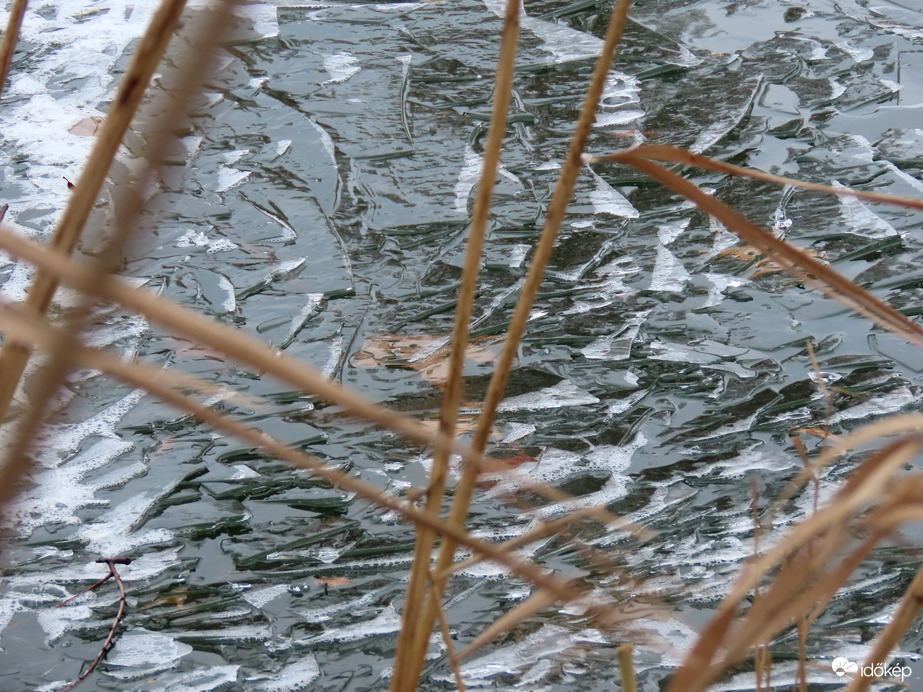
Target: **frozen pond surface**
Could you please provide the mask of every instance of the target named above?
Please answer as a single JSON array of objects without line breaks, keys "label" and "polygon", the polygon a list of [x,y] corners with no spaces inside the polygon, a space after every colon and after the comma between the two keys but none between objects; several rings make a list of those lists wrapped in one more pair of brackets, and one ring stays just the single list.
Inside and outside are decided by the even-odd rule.
[{"label": "frozen pond surface", "polygon": [[[812,338],[825,379],[839,387],[829,425],[838,433],[888,413],[918,411],[923,401],[923,356],[780,272],[756,264],[727,230],[630,170],[599,165],[581,177],[500,414],[491,454],[579,497],[567,507],[511,508],[504,497],[516,484],[484,483],[471,522],[483,536],[503,540],[574,506],[602,503],[660,533],[640,547],[619,533],[582,536],[625,570],[642,617],[619,632],[599,632],[565,610],[550,609],[463,665],[472,689],[613,690],[616,645],[635,641],[642,683],[652,690],[669,674],[752,548],[750,476],[755,473],[762,498],[774,498],[801,465],[789,435],[820,424],[826,414],[804,343]],[[273,343],[377,401],[430,421],[439,416],[439,366],[429,355],[449,334],[489,112],[502,2],[461,0],[446,3],[248,5],[185,143],[189,162],[168,167],[147,230],[132,247],[126,271],[153,289]],[[55,690],[97,654],[119,602],[111,584],[63,609],[49,608],[106,574],[98,558],[129,554],[137,559],[122,571],[130,599],[122,635],[86,689],[382,690],[387,687],[414,532],[389,515],[197,424],[145,395],[83,371],[68,392],[69,406],[48,430],[34,484],[18,504],[0,603],[0,688]],[[587,151],[599,155],[646,137],[781,175],[923,197],[923,14],[895,1],[638,0]],[[92,129],[154,7],[149,1],[31,2],[10,82],[0,105],[0,188],[10,219],[38,237],[49,233],[92,142]],[[468,362],[465,407],[474,412],[487,387],[493,342],[510,318],[603,34],[610,5],[527,1],[512,111],[475,316],[479,341]],[[923,290],[923,233],[920,214],[710,174],[695,174],[698,183],[911,315],[919,315]],[[94,340],[260,397],[266,403],[240,412],[268,432],[394,492],[424,484],[429,461],[417,448],[342,416],[126,314],[100,313]],[[808,646],[817,685],[836,683],[828,662],[838,655],[860,660],[918,567],[919,535],[910,533],[879,549],[815,626]],[[483,564],[453,580],[446,612],[462,646],[529,593],[528,587]],[[532,557],[615,594],[625,587],[561,543],[550,541],[527,548]],[[441,641],[434,646],[423,689],[453,688]],[[1,257],[3,296],[19,300],[28,285],[28,271]],[[773,645],[776,683],[791,679],[792,633]],[[812,509],[809,491],[777,518],[781,529]],[[846,458],[821,480],[822,500],[854,465]],[[139,144],[131,137],[114,174],[114,191]],[[923,651],[917,625],[901,644],[906,653]],[[726,683],[724,689],[753,688],[749,674]]]}]

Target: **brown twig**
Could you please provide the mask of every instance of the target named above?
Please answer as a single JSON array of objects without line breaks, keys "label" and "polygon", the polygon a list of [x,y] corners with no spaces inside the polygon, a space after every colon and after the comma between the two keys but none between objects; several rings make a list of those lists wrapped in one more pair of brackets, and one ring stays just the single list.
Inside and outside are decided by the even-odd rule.
[{"label": "brown twig", "polygon": [[110,578],[114,578],[119,591],[119,607],[115,619],[107,637],[100,651],[91,663],[79,676],[75,681],[62,688],[61,692],[69,692],[92,674],[98,665],[108,653],[113,645],[115,634],[124,616],[127,605],[127,597],[125,587],[115,566],[116,564],[126,565],[131,564],[132,558],[110,558],[97,560],[97,563],[107,564],[110,572],[106,577],[95,584],[90,590],[102,584]]},{"label": "brown twig", "polygon": [[7,26],[0,44],[0,97],[2,95],[9,72],[27,4],[27,0],[13,0]]},{"label": "brown twig", "polygon": [[680,164],[723,173],[815,191],[856,198],[867,201],[923,210],[923,200],[895,195],[857,190],[844,187],[834,187],[766,173],[733,165],[679,148],[663,144],[643,144],[631,149],[597,157],[588,157],[588,163],[623,161],[623,154],[628,152],[647,159]]}]

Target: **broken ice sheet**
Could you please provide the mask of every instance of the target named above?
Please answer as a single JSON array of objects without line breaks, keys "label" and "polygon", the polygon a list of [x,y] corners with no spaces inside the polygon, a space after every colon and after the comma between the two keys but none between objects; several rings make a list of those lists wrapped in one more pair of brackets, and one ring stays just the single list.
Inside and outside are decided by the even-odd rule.
[{"label": "broken ice sheet", "polygon": [[626,324],[612,334],[601,336],[580,350],[587,359],[594,360],[610,360],[615,361],[629,359],[632,347],[642,325],[651,311],[646,310],[634,314],[626,320]]},{"label": "broken ice sheet", "polygon": [[[849,196],[838,197],[841,209],[841,213],[852,232],[863,237],[879,239],[898,234],[896,229],[857,198]],[[847,187],[834,179],[832,186],[839,189]]]},{"label": "broken ice sheet", "polygon": [[504,399],[497,408],[498,411],[537,410],[557,408],[569,406],[578,406],[598,403],[599,399],[577,386],[569,380],[565,379],[555,385],[536,391]]},{"label": "broken ice sheet", "polygon": [[176,664],[180,659],[194,650],[190,645],[177,641],[168,635],[138,627],[122,634],[118,639],[113,650],[106,658],[106,667],[139,669],[134,671],[120,671],[114,673],[116,677],[147,675],[153,670],[163,670]]},{"label": "broken ice sheet", "polygon": [[301,645],[328,642],[339,642],[354,641],[373,636],[394,633],[400,629],[401,619],[393,606],[387,605],[374,619],[337,628],[332,628],[318,635],[297,640],[293,643]]},{"label": "broken ice sheet", "polygon": [[626,198],[609,184],[591,168],[587,166],[592,176],[595,187],[590,193],[590,199],[595,214],[607,214],[629,219],[639,218],[639,212]]}]

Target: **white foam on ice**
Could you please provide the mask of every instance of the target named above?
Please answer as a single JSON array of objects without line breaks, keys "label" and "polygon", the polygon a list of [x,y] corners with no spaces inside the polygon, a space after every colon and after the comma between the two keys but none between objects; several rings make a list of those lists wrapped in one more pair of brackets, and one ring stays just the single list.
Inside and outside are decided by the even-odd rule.
[{"label": "white foam on ice", "polygon": [[224,688],[238,681],[239,665],[222,665],[180,673],[173,673],[161,676],[156,679],[160,686],[146,688],[152,692],[208,692]]},{"label": "white foam on ice", "polygon": [[227,313],[235,312],[237,307],[235,287],[228,277],[219,273],[218,287],[225,291],[225,297],[221,307]]},{"label": "white foam on ice", "polygon": [[252,23],[254,32],[261,38],[270,38],[278,36],[278,28],[277,9],[274,3],[243,4],[234,6],[234,12],[237,16],[249,19]]},{"label": "white foam on ice", "polygon": [[220,165],[217,172],[218,178],[215,190],[216,192],[223,193],[240,185],[251,176],[251,172]]},{"label": "white foam on ice", "polygon": [[301,644],[314,644],[324,642],[338,642],[357,641],[372,636],[396,633],[401,627],[401,618],[392,605],[387,605],[374,619],[338,628],[333,628],[313,637],[306,638],[297,642]]},{"label": "white foam on ice", "polygon": [[920,401],[920,396],[916,394],[906,386],[901,386],[896,389],[846,409],[837,412],[829,418],[829,424],[833,425],[844,421],[865,419],[897,412]]},{"label": "white foam on ice", "polygon": [[170,491],[169,486],[155,491],[142,492],[118,504],[97,519],[80,527],[73,537],[85,543],[88,551],[104,557],[114,557],[144,546],[172,541],[173,533],[165,529],[149,529],[135,533],[135,527],[142,523],[148,513],[162,495]]},{"label": "white foam on ice", "polygon": [[[10,519],[18,534],[29,535],[36,527],[59,524],[76,525],[80,520],[77,516],[78,510],[102,503],[95,497],[97,490],[118,484],[101,481],[85,483],[86,476],[134,448],[132,443],[118,439],[104,438],[58,467],[49,469],[36,475],[36,485],[17,501],[12,509]],[[141,474],[147,469],[143,466],[139,469],[132,468],[130,478]]]},{"label": "white foam on ice", "polygon": [[58,465],[61,460],[76,450],[82,441],[91,435],[112,438],[119,438],[115,432],[115,426],[128,411],[136,405],[144,395],[144,390],[136,389],[99,413],[81,422],[73,424],[51,425],[45,428],[38,457],[42,464],[49,467]]},{"label": "white foam on ice", "polygon": [[40,611],[37,616],[39,623],[46,635],[46,642],[51,643],[57,640],[67,632],[77,629],[82,629],[88,627],[88,622],[92,617],[92,609],[86,605],[72,605],[67,607],[57,608],[52,608]]},{"label": "white foam on ice", "polygon": [[[29,165],[24,173],[14,176],[23,191],[22,196],[11,200],[11,215],[35,207],[64,209],[71,193],[61,177],[76,178],[94,143],[94,138],[73,134],[68,130],[85,118],[104,115],[96,106],[111,99],[116,87],[113,76],[115,64],[129,44],[142,35],[158,3],[151,0],[111,0],[100,12],[82,0],[44,0],[30,5],[22,25],[21,41],[32,45],[28,73],[13,67],[0,114],[0,130],[10,147],[0,155],[0,169],[12,166],[12,156],[24,156]],[[0,25],[5,26],[9,17],[8,4],[3,4],[0,14]]]},{"label": "white foam on ice", "polygon": [[261,589],[245,591],[242,594],[243,599],[255,608],[263,608],[263,607],[288,591],[288,585],[284,584],[279,584],[266,587]]},{"label": "white foam on ice", "polygon": [[211,239],[201,230],[190,230],[175,240],[175,246],[180,248],[193,247],[206,247],[208,253],[227,251],[237,249],[238,245],[225,238]]},{"label": "white foam on ice", "polygon": [[177,641],[170,636],[159,632],[150,631],[142,627],[138,627],[123,633],[118,639],[112,652],[107,656],[106,661],[107,666],[127,667],[157,667],[174,663],[193,651],[192,647],[184,643]]}]

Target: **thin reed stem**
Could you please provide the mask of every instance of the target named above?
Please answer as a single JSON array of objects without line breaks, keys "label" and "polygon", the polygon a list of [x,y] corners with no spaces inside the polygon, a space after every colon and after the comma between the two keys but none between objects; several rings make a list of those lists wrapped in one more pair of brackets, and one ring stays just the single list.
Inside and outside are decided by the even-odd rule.
[{"label": "thin reed stem", "polygon": [[[464,365],[473,305],[490,208],[504,139],[511,95],[519,28],[520,0],[508,0],[504,21],[494,92],[494,100],[477,195],[471,223],[452,336],[448,376],[441,406],[439,428],[446,441],[454,439],[459,408],[462,398]],[[409,692],[415,688],[417,679],[407,674],[416,669],[422,670],[429,636],[416,625],[424,599],[435,535],[424,528],[418,532],[395,658],[394,671],[390,684],[392,692]],[[449,467],[450,447],[444,443],[436,446],[426,503],[427,511],[440,513]],[[439,604],[436,596],[433,602]]]},{"label": "thin reed stem", "polygon": [[27,0],[13,0],[6,29],[0,42],[0,98],[2,96],[9,73],[27,4]]},{"label": "thin reed stem", "polygon": [[[560,176],[554,190],[543,230],[505,338],[504,344],[489,385],[472,444],[474,451],[483,452],[494,422],[497,408],[503,397],[533,303],[537,294],[582,165],[582,154],[593,124],[605,81],[626,23],[631,0],[618,0],[613,8],[600,57],[598,58]],[[477,478],[477,469],[469,464],[464,466],[461,478],[456,486],[449,522],[457,527],[464,526]],[[444,572],[454,559],[456,545],[450,540],[443,540],[437,560],[436,574]],[[432,631],[435,614],[427,607],[419,623],[420,633]],[[417,679],[422,668],[419,663],[411,676]],[[441,593],[445,586],[445,581],[438,581],[435,586]],[[418,640],[417,651],[422,646]],[[402,690],[409,692],[413,687]]]}]

